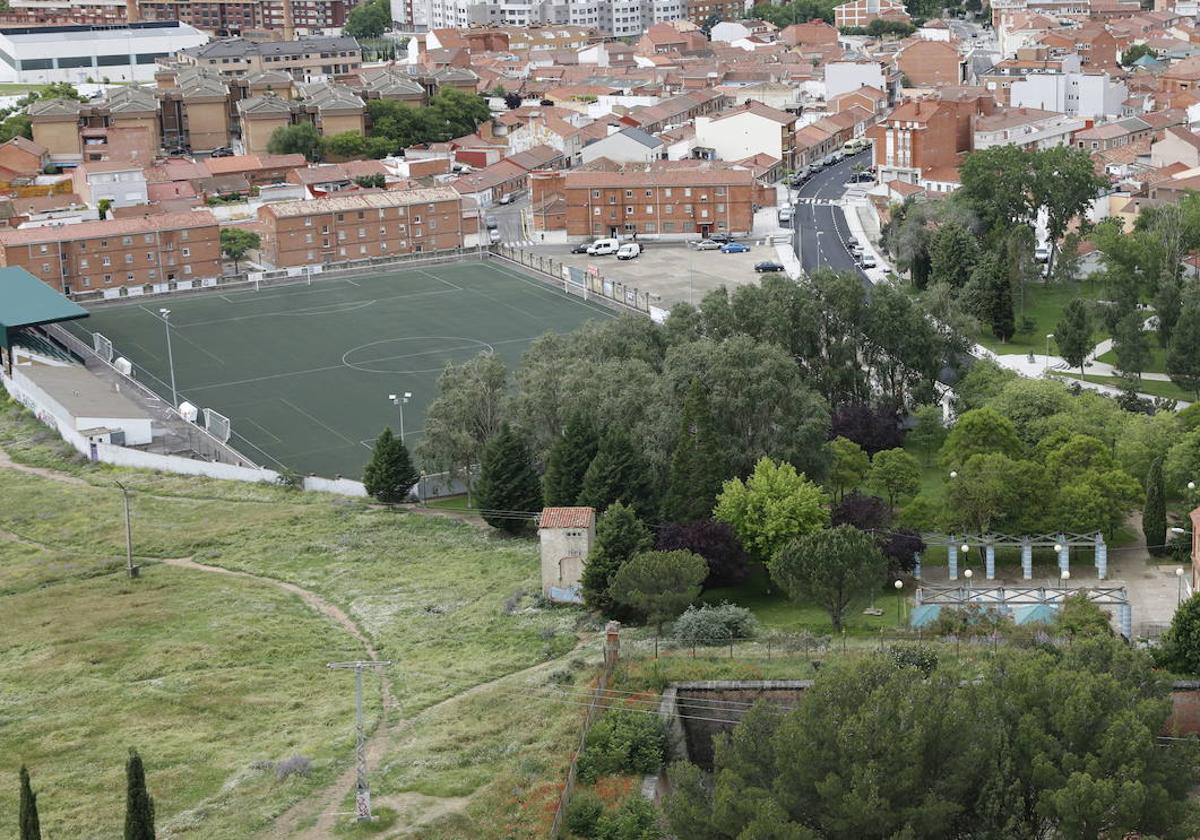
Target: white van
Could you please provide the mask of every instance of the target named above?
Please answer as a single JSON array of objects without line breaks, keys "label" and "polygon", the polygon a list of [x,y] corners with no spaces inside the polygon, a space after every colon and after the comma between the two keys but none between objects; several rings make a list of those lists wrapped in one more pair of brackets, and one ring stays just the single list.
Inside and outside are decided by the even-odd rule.
[{"label": "white van", "polygon": [[498,244],[501,240],[501,232],[495,228],[491,228],[488,232],[489,236],[489,240],[491,244]]},{"label": "white van", "polygon": [[614,238],[607,239],[597,239],[587,250],[587,254],[597,256],[614,254],[619,250],[620,246],[619,240]]},{"label": "white van", "polygon": [[616,253],[617,260],[632,260],[640,255],[641,248],[640,244],[633,242],[622,244]]}]

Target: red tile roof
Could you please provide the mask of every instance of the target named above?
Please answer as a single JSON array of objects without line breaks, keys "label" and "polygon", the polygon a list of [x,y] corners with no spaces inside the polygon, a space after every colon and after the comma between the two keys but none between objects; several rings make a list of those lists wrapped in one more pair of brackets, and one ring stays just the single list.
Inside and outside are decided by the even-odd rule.
[{"label": "red tile roof", "polygon": [[592,527],[595,521],[595,510],[591,507],[552,507],[543,509],[540,515],[538,529],[557,528],[569,528],[588,529]]},{"label": "red tile roof", "polygon": [[0,245],[5,246],[59,242],[107,236],[115,236],[216,225],[217,221],[211,212],[206,210],[184,213],[148,215],[137,218],[95,221],[68,225],[58,225],[14,230],[0,231]]}]

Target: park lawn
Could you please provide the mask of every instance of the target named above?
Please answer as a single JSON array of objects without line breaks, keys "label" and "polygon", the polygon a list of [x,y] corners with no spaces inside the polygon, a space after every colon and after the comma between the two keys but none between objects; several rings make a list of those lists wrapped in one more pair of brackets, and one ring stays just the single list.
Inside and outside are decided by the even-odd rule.
[{"label": "park lawn", "polygon": [[[1019,290],[1014,290],[1014,314],[1016,326],[1020,331],[1024,317],[1032,318],[1035,328],[1030,332],[1018,332],[1009,342],[1002,342],[991,333],[990,329],[984,328],[975,338],[982,345],[993,352],[1004,355],[1033,352],[1045,353],[1046,335],[1054,332],[1064,309],[1069,302],[1077,297],[1089,300],[1096,299],[1100,293],[1099,284],[1092,282],[1056,284],[1029,283],[1025,288],[1025,306],[1022,312]],[[1106,337],[1103,331],[1097,331],[1095,338],[1098,342]]]},{"label": "park lawn", "polygon": [[[1142,379],[1137,385],[1137,392],[1153,396],[1185,401],[1189,403],[1196,401],[1196,394],[1181,388],[1173,382],[1156,380]],[[1051,371],[1056,375],[1063,376],[1068,375],[1075,378],[1120,389],[1124,383],[1120,378],[1113,376],[1105,376],[1090,374],[1085,375],[1060,373]]]},{"label": "park lawn", "polygon": [[[127,662],[119,673],[158,678],[163,644],[175,657],[166,673],[203,673],[244,638],[262,642],[265,659],[246,657],[255,680],[229,672],[230,688],[204,683],[214,702],[245,692],[248,709],[312,715],[311,755],[347,766],[351,756],[350,707],[353,680],[325,672],[324,663],[364,655],[346,633],[266,583],[222,578],[156,564],[156,558],[186,558],[299,584],[339,606],[368,634],[382,656],[397,663],[386,673],[405,719],[468,688],[570,653],[579,644],[580,609],[540,607],[537,543],[433,517],[371,507],[363,501],[256,485],[201,480],[86,464],[60,451],[31,416],[9,405],[0,407],[0,441],[14,460],[67,470],[88,484],[72,484],[0,469],[0,530],[28,542],[0,542],[12,561],[0,583],[0,613],[31,616],[14,634],[20,656],[42,657],[42,628],[68,615],[70,627],[94,617],[103,631],[114,615],[92,604],[91,578],[118,590],[127,586],[121,578],[125,538],[117,479],[131,488],[134,550],[146,573],[130,590],[147,595],[168,581],[167,607],[105,595],[146,636],[146,646],[122,644],[134,631],[114,627],[112,644]],[[448,703],[410,725],[415,748],[386,755],[389,771],[373,789],[383,801],[414,785],[464,798],[461,819],[478,828],[450,830],[445,836],[486,836],[506,820],[524,826],[528,804],[511,795],[514,789],[556,784],[574,735],[558,740],[578,724],[572,708],[523,707],[524,716],[485,694],[468,707],[472,726],[467,727]],[[220,792],[246,770],[211,744],[217,739],[257,744],[250,736],[273,729],[269,718],[235,715],[228,721],[199,714],[179,733],[169,706],[140,709],[145,719],[132,726],[87,691],[55,695],[55,727],[69,732],[71,725],[108,729],[119,742],[113,765],[119,774],[126,740],[144,751],[164,824],[187,817],[206,838],[252,837],[263,828],[259,815],[284,811],[296,785],[264,787],[261,805],[242,816],[235,795]],[[14,774],[18,763],[41,748],[35,731],[0,728],[0,773]],[[86,784],[45,796],[73,814],[107,808]],[[19,683],[29,663],[13,654],[0,659],[0,707],[8,718],[7,686]],[[84,647],[66,647],[56,665],[65,674],[86,673],[96,657]],[[292,657],[288,639],[274,640],[281,624],[320,641],[314,649]],[[186,778],[165,772],[153,778],[156,760],[215,768]],[[187,623],[215,628],[206,645],[187,643]],[[65,755],[53,773],[100,772]],[[268,749],[237,752],[246,761],[285,757]],[[68,634],[73,641],[96,637],[98,629],[86,624]],[[12,824],[5,811],[16,803],[0,797],[0,824]],[[50,683],[27,686],[30,696],[57,690]],[[251,603],[227,594],[244,591],[261,600]],[[332,770],[319,770],[311,786],[331,778]],[[94,690],[120,697],[109,683]],[[292,609],[266,607],[273,597]],[[55,831],[54,836],[88,836],[81,832]],[[425,774],[419,762],[442,769]],[[540,836],[535,828],[515,836]]]},{"label": "park lawn", "polygon": [[40,92],[47,89],[50,85],[44,84],[14,83],[0,83],[0,95],[14,95],[27,93],[35,91]]},{"label": "park lawn", "polygon": [[[832,624],[827,611],[813,601],[792,602],[778,587],[774,586],[766,569],[760,564],[752,564],[750,576],[741,585],[733,587],[717,587],[706,590],[701,596],[704,603],[717,604],[726,601],[751,610],[764,629],[796,632],[804,630],[818,634],[832,634]],[[868,596],[854,600],[847,609],[844,625],[848,635],[877,633],[880,628],[893,628],[901,624],[897,620],[896,594],[889,584],[886,589],[882,586],[874,599]],[[862,611],[873,603],[884,612],[882,616],[864,615]],[[907,597],[911,592],[910,586],[905,593]]]},{"label": "park lawn", "polygon": [[[1149,360],[1143,372],[1166,373],[1166,349],[1159,346],[1157,335],[1152,335],[1149,340]],[[1107,363],[1111,365],[1117,365],[1117,356],[1115,350],[1111,349],[1097,357],[1098,361]]]},{"label": "park lawn", "polygon": [[474,510],[468,503],[468,496],[464,494],[431,500],[427,504],[427,506],[434,509],[466,512]]}]

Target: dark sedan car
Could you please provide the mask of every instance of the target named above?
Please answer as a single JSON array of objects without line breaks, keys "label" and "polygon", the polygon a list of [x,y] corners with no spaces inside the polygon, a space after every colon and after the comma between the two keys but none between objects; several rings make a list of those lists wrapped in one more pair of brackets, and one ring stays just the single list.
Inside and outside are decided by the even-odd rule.
[{"label": "dark sedan car", "polygon": [[585,242],[573,246],[570,252],[572,254],[586,254],[589,247],[593,243],[589,242]]},{"label": "dark sedan car", "polygon": [[760,273],[775,272],[781,272],[785,270],[783,265],[777,262],[771,261],[764,261],[755,264],[754,269],[755,271]]}]

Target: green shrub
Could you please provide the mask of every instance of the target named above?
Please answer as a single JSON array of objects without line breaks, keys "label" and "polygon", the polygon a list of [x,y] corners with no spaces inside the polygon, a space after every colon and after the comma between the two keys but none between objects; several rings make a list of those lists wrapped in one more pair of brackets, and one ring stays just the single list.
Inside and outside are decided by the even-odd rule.
[{"label": "green shrub", "polygon": [[674,623],[674,636],[680,643],[700,645],[720,645],[732,639],[752,638],[757,633],[758,623],[750,610],[723,601],[720,605],[690,606]]},{"label": "green shrub", "polygon": [[666,743],[665,728],[657,716],[623,708],[607,712],[594,723],[587,737],[584,750],[578,761],[578,779],[586,784],[594,783],[600,776],[616,774],[644,774],[657,772],[664,758]]},{"label": "green shrub", "polygon": [[1162,637],[1160,646],[1155,657],[1160,665],[1174,673],[1182,675],[1200,675],[1200,593],[1185,601],[1175,612],[1169,629]]},{"label": "green shrub", "polygon": [[653,805],[638,793],[633,793],[617,811],[601,816],[597,826],[596,840],[661,840],[665,835],[659,823],[658,814]]},{"label": "green shrub", "polygon": [[598,824],[604,812],[604,804],[598,795],[590,790],[578,790],[573,795],[566,811],[565,822],[567,829],[573,834],[583,838],[596,838]]},{"label": "green shrub", "polygon": [[922,671],[927,677],[937,668],[939,660],[938,655],[931,647],[921,645],[899,644],[889,649],[888,656],[897,667],[912,667]]}]

